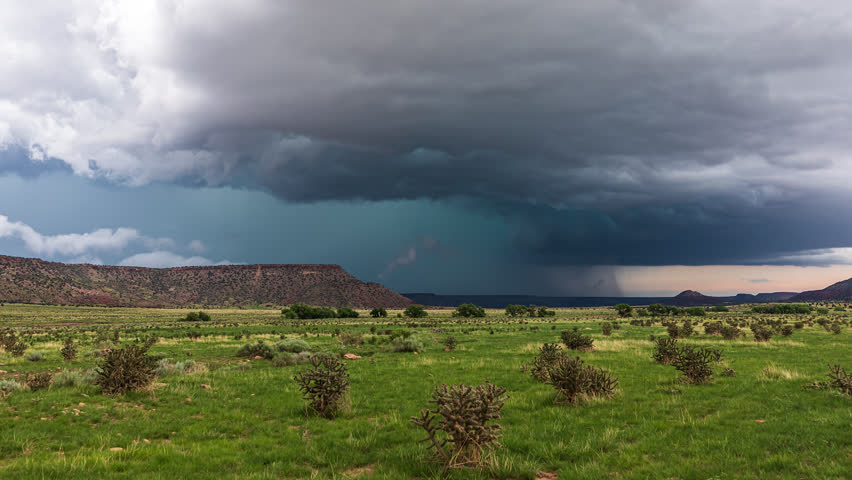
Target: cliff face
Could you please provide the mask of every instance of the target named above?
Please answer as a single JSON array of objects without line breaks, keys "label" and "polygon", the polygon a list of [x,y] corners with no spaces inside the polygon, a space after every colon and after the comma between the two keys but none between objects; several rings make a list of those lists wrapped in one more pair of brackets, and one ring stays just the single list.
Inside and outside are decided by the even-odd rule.
[{"label": "cliff face", "polygon": [[72,265],[18,257],[0,256],[0,302],[85,305],[176,307],[197,305],[218,306],[230,306],[267,303],[277,305],[300,303],[338,307],[369,308],[375,307],[398,308],[411,304],[410,300],[376,283],[365,283],[355,278],[337,265],[237,265],[202,267],[184,267],[161,269],[88,265]]}]

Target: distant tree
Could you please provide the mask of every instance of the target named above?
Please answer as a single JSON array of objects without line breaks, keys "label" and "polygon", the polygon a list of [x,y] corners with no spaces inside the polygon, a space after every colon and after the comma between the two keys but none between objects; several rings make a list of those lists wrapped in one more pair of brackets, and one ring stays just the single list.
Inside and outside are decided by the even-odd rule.
[{"label": "distant tree", "polygon": [[370,315],[372,318],[387,317],[388,315],[387,311],[385,308],[381,307],[376,307],[371,310]]},{"label": "distant tree", "polygon": [[470,303],[466,303],[458,306],[454,313],[455,316],[466,317],[485,317],[486,313],[483,308]]},{"label": "distant tree", "polygon": [[507,316],[515,317],[524,315],[528,313],[527,307],[521,305],[517,305],[511,304],[506,306],[505,311]]},{"label": "distant tree", "polygon": [[286,318],[296,319],[314,319],[337,318],[337,314],[334,309],[327,307],[317,307],[300,304],[295,304],[286,309],[282,310],[282,312]]},{"label": "distant tree", "polygon": [[615,305],[614,309],[615,309],[619,317],[629,317],[634,309],[631,306],[625,303],[620,303],[622,304]]},{"label": "distant tree", "polygon": [[668,312],[665,306],[659,303],[655,303],[650,305],[649,305],[647,309],[648,313],[652,316],[659,316],[664,315]]},{"label": "distant tree", "polygon": [[210,315],[202,311],[197,312],[190,312],[181,320],[186,321],[210,321],[211,319]]},{"label": "distant tree", "polygon": [[422,318],[428,316],[428,312],[426,312],[424,307],[420,305],[414,304],[406,308],[403,313],[404,316],[410,318]]},{"label": "distant tree", "polygon": [[360,313],[351,308],[345,307],[341,307],[337,309],[337,318],[358,318]]},{"label": "distant tree", "polygon": [[729,312],[730,310],[727,306],[719,305],[710,308],[711,313],[712,312]]},{"label": "distant tree", "polygon": [[705,316],[706,312],[704,308],[699,306],[695,306],[693,307],[689,307],[686,311],[686,313],[690,316]]}]

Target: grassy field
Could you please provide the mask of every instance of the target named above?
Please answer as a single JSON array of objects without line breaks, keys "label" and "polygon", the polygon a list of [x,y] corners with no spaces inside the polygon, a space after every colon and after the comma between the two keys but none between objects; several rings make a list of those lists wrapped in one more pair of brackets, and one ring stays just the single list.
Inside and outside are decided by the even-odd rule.
[{"label": "grassy field", "polygon": [[[841,334],[831,334],[813,322],[788,337],[777,336],[766,342],[754,342],[748,328],[745,337],[732,341],[705,334],[701,326],[682,343],[721,348],[724,357],[711,382],[703,385],[686,384],[677,369],[653,362],[651,335],[666,336],[665,326],[631,326],[609,309],[563,309],[551,318],[508,318],[492,310],[485,319],[451,319],[449,310],[433,310],[427,319],[372,318],[301,321],[285,320],[278,310],[208,310],[214,320],[198,326],[177,321],[187,310],[100,308],[7,305],[0,307],[0,328],[11,330],[30,346],[21,358],[0,352],[0,379],[23,379],[26,373],[40,371],[84,373],[99,363],[98,353],[116,340],[124,344],[151,333],[160,339],[149,351],[174,361],[197,361],[191,373],[165,374],[149,390],[116,397],[103,396],[96,385],[53,386],[43,391],[17,390],[0,401],[0,478],[465,478],[561,478],[743,479],[790,478],[839,479],[852,477],[852,398],[832,389],[808,387],[827,380],[828,364],[852,364],[852,333],[846,313],[778,317],[715,312],[700,321],[772,319],[812,322],[824,316],[847,324]],[[510,396],[503,409],[503,439],[484,468],[444,471],[419,440],[424,433],[408,420],[426,406],[436,384],[479,384],[487,380],[506,388]],[[331,420],[310,414],[292,377],[307,365],[276,367],[270,360],[238,358],[236,352],[243,344],[299,336],[316,351],[351,352],[363,358],[346,361],[352,379],[348,407]],[[575,327],[594,338],[594,351],[577,354],[589,364],[609,370],[620,380],[616,396],[573,406],[557,404],[554,389],[520,371],[544,342],[560,343],[560,332]],[[425,345],[420,354],[392,352],[387,335],[372,334],[371,327],[378,333],[410,331]],[[80,350],[76,360],[64,362],[59,351],[67,336],[76,340]],[[351,334],[366,340],[361,346],[342,346],[340,338]],[[604,337],[599,323],[619,321],[621,328]],[[459,341],[456,349],[446,352],[442,340],[451,335]],[[721,376],[722,366],[737,371],[734,377]],[[34,351],[44,354],[39,362],[26,359]]]}]

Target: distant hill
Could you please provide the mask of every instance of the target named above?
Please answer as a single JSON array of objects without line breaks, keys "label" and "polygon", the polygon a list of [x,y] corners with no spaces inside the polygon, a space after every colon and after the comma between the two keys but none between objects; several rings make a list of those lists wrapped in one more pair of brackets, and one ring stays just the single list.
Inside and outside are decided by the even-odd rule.
[{"label": "distant hill", "polygon": [[412,304],[410,300],[376,283],[365,283],[355,278],[338,265],[238,265],[155,269],[151,268],[104,266],[81,264],[65,264],[34,259],[0,255],[0,302],[47,304],[166,307],[199,306],[233,306],[259,304],[284,305],[298,303],[339,307],[368,308],[375,307],[400,308]]},{"label": "distant hill", "polygon": [[852,301],[852,278],[833,284],[821,290],[807,291],[799,294],[791,298],[790,301],[795,302],[809,302],[832,301]]},{"label": "distant hill", "polygon": [[782,292],[751,294],[739,294],[735,296],[721,297],[707,296],[691,290],[687,290],[674,297],[562,297],[515,295],[441,295],[429,293],[404,293],[403,295],[418,304],[434,306],[454,307],[464,303],[472,303],[487,308],[503,308],[510,304],[535,305],[555,308],[576,307],[597,307],[612,306],[623,303],[635,306],[648,305],[654,303],[660,303],[679,306],[711,306],[715,305],[778,302],[785,301],[797,294],[793,292]]}]

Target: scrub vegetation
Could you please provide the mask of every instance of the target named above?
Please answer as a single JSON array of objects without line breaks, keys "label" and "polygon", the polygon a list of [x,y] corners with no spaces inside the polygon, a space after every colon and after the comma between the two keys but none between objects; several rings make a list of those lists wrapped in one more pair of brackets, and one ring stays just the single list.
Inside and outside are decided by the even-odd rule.
[{"label": "scrub vegetation", "polygon": [[453,309],[387,310],[323,311],[334,318],[314,318],[315,308],[206,309],[210,320],[186,322],[188,309],[69,307],[8,304],[0,307],[0,478],[358,478],[561,479],[636,478],[841,479],[852,470],[852,311],[829,304],[812,308],[706,309],[704,317],[673,309],[545,309],[515,306],[507,310]]}]

